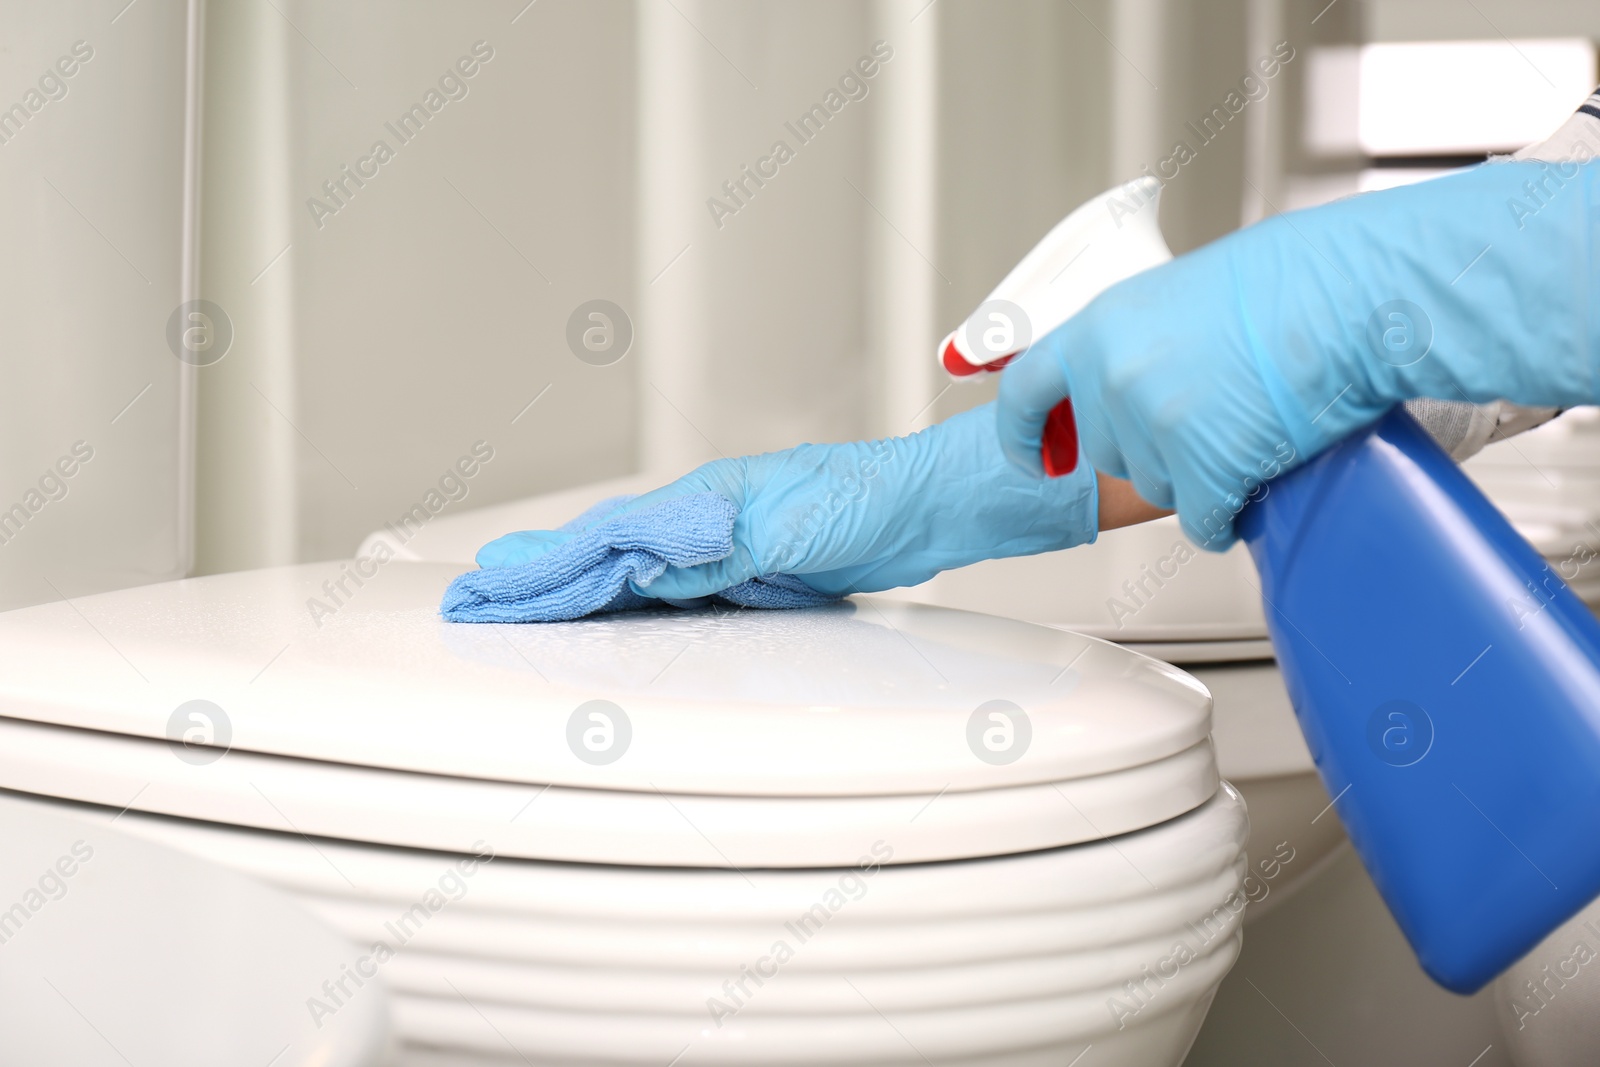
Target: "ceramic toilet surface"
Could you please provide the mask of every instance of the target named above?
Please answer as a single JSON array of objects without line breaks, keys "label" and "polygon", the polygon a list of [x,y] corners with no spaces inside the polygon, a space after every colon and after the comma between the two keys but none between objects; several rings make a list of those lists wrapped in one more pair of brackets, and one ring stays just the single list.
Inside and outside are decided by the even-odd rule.
[{"label": "ceramic toilet surface", "polygon": [[1121,642],[1123,646],[1144,655],[1184,667],[1197,664],[1229,664],[1273,661],[1274,653],[1270,638],[1200,641],[1152,642]]},{"label": "ceramic toilet surface", "polygon": [[1071,844],[1153,825],[1201,805],[1217,788],[1206,691],[1182,671],[1107,643],[1044,627],[946,609],[860,600],[808,612],[715,611],[638,613],[557,626],[466,626],[441,623],[435,609],[455,566],[388,562],[327,614],[314,610],[349,564],[319,564],[193,579],[0,615],[0,785],[119,807],[141,788],[137,809],[418,847],[468,850],[485,825],[508,824],[501,843],[510,855],[603,862],[814,866],[853,862],[880,827],[902,827],[900,862],[988,855]]},{"label": "ceramic toilet surface", "polygon": [[1225,772],[1230,779],[1270,778],[1314,772],[1315,764],[1299,727],[1277,663],[1270,660],[1260,662],[1192,665],[1191,672],[1211,692],[1218,708],[1227,708],[1227,715],[1217,715],[1212,728],[1218,749],[1227,753]]},{"label": "ceramic toilet surface", "polygon": [[1260,921],[1317,878],[1346,839],[1299,727],[1277,664],[1269,659],[1265,662],[1194,664],[1185,667],[1211,691],[1215,700],[1213,734],[1221,774],[1241,792],[1251,811],[1248,854],[1254,863],[1270,857],[1293,856],[1292,861],[1270,868],[1277,871],[1266,895],[1256,897],[1246,915],[1247,924]]},{"label": "ceramic toilet surface", "polygon": [[1140,767],[1067,781],[957,792],[851,797],[756,797],[573,788],[384,770],[235,750],[213,764],[195,766],[181,761],[166,741],[0,718],[0,784],[7,788],[120,808],[131,798],[140,811],[415,848],[472,853],[487,838],[501,855],[580,862],[709,867],[827,867],[853,864],[874,839],[893,839],[897,863],[1016,853],[1088,841],[1152,825],[1202,804],[1218,788],[1215,759],[1209,740]]},{"label": "ceramic toilet surface", "polygon": [[[118,821],[127,832],[200,853],[279,884],[360,947],[383,943],[396,953],[379,971],[394,993],[397,1027],[415,1047],[432,1046],[454,1067],[504,1055],[506,1038],[534,1061],[659,1067],[680,1054],[684,1063],[919,1065],[929,1061],[967,1067],[1060,1065],[1094,1045],[1094,1062],[1111,1067],[1158,1067],[1179,1062],[1216,986],[1240,948],[1245,817],[1238,794],[1227,787],[1185,816],[1108,841],[971,862],[817,870],[648,869],[526,861],[495,854],[464,878],[454,876],[456,857],[418,850],[382,849],[285,833],[240,833],[222,824],[127,814]],[[445,877],[451,884],[437,908],[418,920],[415,903]]]},{"label": "ceramic toilet surface", "polygon": [[382,981],[367,982],[359,998],[321,1017],[307,1012],[306,1002],[351,961],[350,944],[288,895],[182,848],[164,847],[94,811],[0,794],[0,957],[0,1031],[5,1034],[0,1059],[5,1064],[125,1067],[129,1063],[190,1067],[243,1063],[370,1067],[392,1062],[391,1000]]}]

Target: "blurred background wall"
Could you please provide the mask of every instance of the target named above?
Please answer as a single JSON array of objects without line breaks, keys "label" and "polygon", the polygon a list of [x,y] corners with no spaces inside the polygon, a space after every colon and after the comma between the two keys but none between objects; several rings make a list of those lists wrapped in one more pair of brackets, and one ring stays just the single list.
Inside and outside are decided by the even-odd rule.
[{"label": "blurred background wall", "polygon": [[[93,54],[0,147],[6,312],[0,319],[10,387],[0,395],[6,506],[25,501],[26,528],[0,545],[0,603],[5,607],[168,578],[349,554],[366,533],[412,508],[480,441],[495,457],[445,506],[467,508],[646,468],[669,477],[707,459],[821,440],[906,433],[989,397],[993,386],[948,388],[933,348],[1049,226],[1085,198],[1152,165],[1290,29],[1289,0],[823,0],[382,0],[70,0],[49,6],[2,0],[0,98],[21,100],[78,41]],[[1246,177],[1270,199],[1278,187],[1295,65],[1169,184],[1163,215],[1174,247],[1189,248],[1253,218]],[[578,353],[593,301],[608,301],[612,348]],[[59,486],[36,484],[80,440],[95,456]],[[189,352],[167,337],[180,319],[218,344]],[[203,325],[179,305],[204,298]],[[775,168],[759,185],[746,168]]]},{"label": "blurred background wall", "polygon": [[[348,555],[364,533],[409,510],[479,440],[495,450],[458,508],[630,469],[638,454],[638,349],[613,367],[595,368],[575,359],[564,341],[565,322],[576,305],[596,297],[635,307],[636,19],[630,2],[496,4],[259,2],[208,4],[205,136],[204,275],[206,291],[235,321],[236,348],[203,376],[199,406],[200,572]],[[372,153],[381,140],[393,155],[382,163]]]},{"label": "blurred background wall", "polygon": [[181,576],[189,568],[188,477],[180,431],[195,370],[174,358],[163,338],[170,314],[186,296],[186,126],[190,36],[186,6],[169,0],[118,16],[122,4],[71,0],[45,5],[6,0],[0,8],[0,298],[0,609]]},{"label": "blurred background wall", "polygon": [[[895,0],[804,2],[558,0],[439,3],[264,1],[208,4],[205,59],[203,289],[235,323],[234,351],[201,374],[199,407],[197,571],[206,572],[349,554],[364,534],[409,509],[478,440],[496,455],[451,507],[479,505],[646,468],[671,476],[707,459],[818,441],[905,433],[987,398],[993,387],[946,388],[933,348],[1049,226],[1082,200],[1170,154],[1170,145],[1287,33],[1279,1]],[[1247,168],[1267,194],[1281,183],[1263,146],[1277,138],[1293,63],[1264,99],[1185,167],[1166,195],[1165,220],[1174,247],[1189,248],[1240,225]],[[568,318],[590,300],[612,301],[631,324],[632,346],[606,366],[578,359],[567,342]],[[403,145],[388,129],[480,40],[494,55]],[[345,177],[381,138],[395,151],[361,187]],[[800,119],[842,99],[819,131]],[[781,140],[792,157],[763,165]],[[758,186],[744,168],[776,170]]]},{"label": "blurred background wall", "polygon": [[[1600,8],[1574,0],[904,0],[137,0],[1,1],[0,100],[20,96],[80,39],[95,54],[0,152],[7,311],[0,319],[10,386],[0,398],[8,507],[80,439],[96,457],[0,551],[0,602],[7,606],[174,576],[340,556],[424,498],[454,462],[478,445],[495,456],[445,506],[472,507],[642,469],[671,477],[704,460],[811,441],[906,433],[992,396],[993,385],[948,386],[932,350],[1054,221],[1114,181],[1170,168],[1161,212],[1170,243],[1181,252],[1275,211],[1354,190],[1367,159],[1305,148],[1304,114],[1355,91],[1337,78],[1306,84],[1314,52],[1371,40],[1600,34]],[[174,359],[164,332],[180,302],[206,298],[232,331],[225,359]],[[1202,143],[1195,126],[1272,53],[1292,55],[1234,120]],[[609,349],[583,348],[600,306]],[[1196,152],[1171,169],[1176,141]]]}]

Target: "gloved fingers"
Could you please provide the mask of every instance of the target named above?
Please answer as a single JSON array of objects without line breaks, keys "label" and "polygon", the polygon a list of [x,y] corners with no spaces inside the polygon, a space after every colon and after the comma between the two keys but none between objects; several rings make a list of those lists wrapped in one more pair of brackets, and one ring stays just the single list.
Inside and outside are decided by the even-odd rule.
[{"label": "gloved fingers", "polygon": [[[630,582],[630,588],[639,595],[667,601],[690,601],[710,596],[757,575],[748,552],[740,549],[742,521],[738,521],[734,531],[735,550],[728,558],[690,567],[669,567],[646,586]],[[711,493],[723,496],[743,512],[750,503],[751,489],[747,475],[749,456],[736,459],[721,459],[705,464],[674,482],[636,498],[616,514],[621,515],[639,511],[682,496]]]},{"label": "gloved fingers", "polygon": [[859,568],[851,567],[834,570],[812,573],[797,577],[809,587],[822,594],[837,597],[844,597],[857,593],[879,591],[875,589],[864,589],[860,587]]},{"label": "gloved fingers", "polygon": [[1185,536],[1196,546],[1209,551],[1221,552],[1231,547],[1237,539],[1234,525],[1238,515],[1251,501],[1240,495],[1217,494],[1181,488],[1177,495],[1179,522]]},{"label": "gloved fingers", "polygon": [[482,546],[476,555],[476,563],[481,568],[492,568],[514,566],[530,562],[544,555],[555,548],[570,541],[577,535],[571,532],[552,530],[517,531],[496,539]]},{"label": "gloved fingers", "polygon": [[865,594],[918,585],[934,576],[940,570],[914,561],[890,558],[822,572],[810,573],[798,576],[810,587],[823,594],[840,597],[856,594]]},{"label": "gloved fingers", "polygon": [[[742,494],[733,497],[726,491],[733,482],[728,478],[731,472],[714,469],[733,461],[718,461],[703,466],[677,480],[591,518],[589,525],[612,520],[679,497],[710,491],[719,492],[733,500],[736,505],[742,505]],[[515,566],[530,562],[578,536],[579,531],[522,531],[506,535],[484,545],[477,554],[476,561],[480,568]]]},{"label": "gloved fingers", "polygon": [[1070,397],[1071,390],[1066,369],[1065,346],[1069,343],[1068,332],[1070,321],[1031,347],[1002,372],[996,409],[997,431],[1001,449],[1007,460],[1022,471],[1041,477],[1045,476],[1041,458],[1041,443],[1044,426],[1051,410],[1062,400]]},{"label": "gloved fingers", "polygon": [[674,482],[614,507],[602,508],[604,501],[597,503],[584,517],[580,528],[574,519],[572,530],[521,531],[506,535],[484,545],[477,554],[476,561],[480,568],[515,566],[533,561],[592,527],[667,500],[705,490],[697,487],[697,471]]},{"label": "gloved fingers", "polygon": [[1198,547],[1210,551],[1225,551],[1237,541],[1236,522],[1239,515],[1270,492],[1269,471],[1264,469],[1259,476],[1246,470],[1243,474],[1230,458],[1229,451],[1202,444],[1184,450],[1173,470],[1180,525],[1188,539]]},{"label": "gloved fingers", "polygon": [[689,567],[669,567],[646,586],[630,582],[632,590],[642,596],[671,601],[690,600],[710,596],[757,576],[749,556],[736,548],[734,553],[725,559]]},{"label": "gloved fingers", "polygon": [[1119,403],[1120,411],[1112,412],[1099,408],[1083,410],[1077,417],[1082,455],[1095,470],[1130,482],[1139,496],[1153,506],[1169,509],[1173,508],[1173,490],[1167,464],[1150,434],[1143,429],[1142,420],[1124,403]]}]

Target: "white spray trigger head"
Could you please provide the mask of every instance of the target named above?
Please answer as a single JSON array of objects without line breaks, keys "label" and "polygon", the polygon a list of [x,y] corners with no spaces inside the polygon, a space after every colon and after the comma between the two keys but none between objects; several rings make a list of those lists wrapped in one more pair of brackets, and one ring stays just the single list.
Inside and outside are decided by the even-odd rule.
[{"label": "white spray trigger head", "polygon": [[1161,185],[1156,179],[1144,176],[1114,187],[1079,206],[1058,224],[1007,274],[983,303],[940,345],[939,358],[952,377],[967,378],[999,370],[1034,342],[1055,329],[1112,284],[1172,258],[1159,229],[1158,210]]}]

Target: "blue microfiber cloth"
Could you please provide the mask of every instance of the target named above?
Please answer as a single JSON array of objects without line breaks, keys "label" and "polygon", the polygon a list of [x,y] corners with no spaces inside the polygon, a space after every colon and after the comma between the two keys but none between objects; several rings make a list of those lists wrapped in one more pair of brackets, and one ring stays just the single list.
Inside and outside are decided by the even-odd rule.
[{"label": "blue microfiber cloth", "polygon": [[[481,569],[457,576],[445,593],[440,612],[447,621],[513,623],[573,620],[597,613],[660,606],[665,602],[633,593],[629,580],[644,588],[670,566],[687,567],[723,559],[733,552],[732,530],[739,509],[718,493],[701,493],[671,499],[639,511],[609,518],[634,496],[617,497],[601,502],[559,529],[578,535],[527,564]],[[814,591],[794,576],[781,574],[751,579],[717,593],[714,599],[745,607],[780,609],[817,606],[837,599]]]}]

